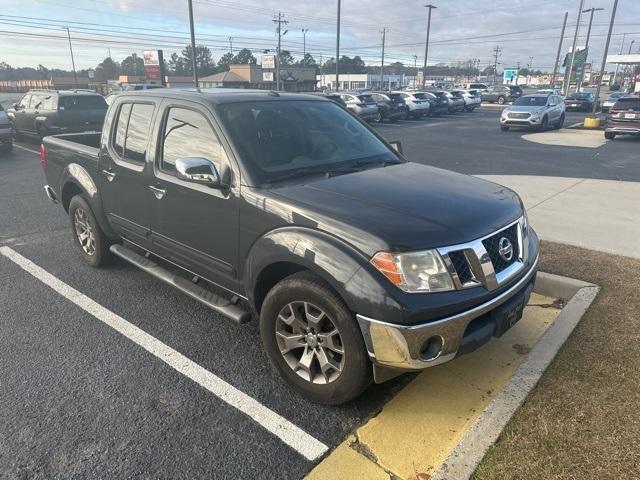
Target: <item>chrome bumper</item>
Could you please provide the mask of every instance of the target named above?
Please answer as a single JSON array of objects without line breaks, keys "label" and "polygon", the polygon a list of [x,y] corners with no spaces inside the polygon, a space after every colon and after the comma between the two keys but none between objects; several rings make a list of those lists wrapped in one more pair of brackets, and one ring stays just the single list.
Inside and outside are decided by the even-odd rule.
[{"label": "chrome bumper", "polygon": [[[473,320],[505,303],[515,295],[532,280],[536,272],[539,256],[536,256],[527,273],[515,284],[507,290],[489,301],[459,314],[426,324],[407,326],[391,324],[360,315],[356,315],[370,357],[374,364],[404,370],[420,370],[452,360],[456,355],[462,342],[467,325]],[[442,343],[441,349],[437,356],[426,360],[421,352],[428,339],[433,337],[439,338]]]}]

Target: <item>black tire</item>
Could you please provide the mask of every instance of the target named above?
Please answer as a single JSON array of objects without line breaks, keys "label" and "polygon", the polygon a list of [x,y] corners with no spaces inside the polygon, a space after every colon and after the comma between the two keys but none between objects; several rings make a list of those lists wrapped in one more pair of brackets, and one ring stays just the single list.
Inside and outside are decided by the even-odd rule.
[{"label": "black tire", "polygon": [[613,132],[607,132],[605,131],[604,135],[605,139],[610,140],[616,139],[615,138],[616,134]]},{"label": "black tire", "polygon": [[46,136],[48,135],[48,132],[45,126],[39,125],[37,128],[37,134],[40,140],[41,140]]},{"label": "black tire", "polygon": [[500,105],[504,105],[506,101],[506,98],[502,95],[497,98],[497,103]]},{"label": "black tire", "polygon": [[543,132],[547,130],[548,126],[548,117],[546,116],[544,116],[540,125],[539,126],[539,131]]},{"label": "black tire", "polygon": [[555,127],[558,129],[560,129],[563,127],[565,120],[565,114],[563,113],[559,119]]},{"label": "black tire", "polygon": [[[361,332],[353,315],[342,300],[321,278],[310,272],[304,271],[292,275],[279,282],[268,293],[263,303],[260,314],[260,329],[263,346],[272,364],[289,385],[306,398],[316,403],[335,405],[346,403],[356,398],[372,383],[372,369]],[[336,378],[328,383],[314,383],[298,374],[287,362],[279,347],[276,332],[278,318],[281,312],[292,302],[308,302],[325,312],[333,327],[338,330],[344,355],[340,357],[342,362],[342,370]],[[297,347],[298,351],[309,347]]]},{"label": "black tire", "polygon": [[[76,195],[71,199],[68,210],[71,228],[74,241],[78,248],[84,262],[91,267],[98,268],[106,265],[113,259],[109,249],[111,243],[99,226],[93,213],[90,206],[82,195]],[[90,232],[93,236],[94,246],[93,253],[89,253],[81,243],[80,236],[76,227],[76,214],[85,218],[87,223],[91,228]],[[79,215],[81,211],[85,215]]]},{"label": "black tire", "polygon": [[500,127],[501,131],[509,131],[509,126],[501,125]]}]

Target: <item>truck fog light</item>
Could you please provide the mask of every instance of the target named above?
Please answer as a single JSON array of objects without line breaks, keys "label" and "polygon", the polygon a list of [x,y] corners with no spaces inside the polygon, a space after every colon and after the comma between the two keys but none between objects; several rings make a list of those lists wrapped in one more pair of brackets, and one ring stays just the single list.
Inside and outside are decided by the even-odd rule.
[{"label": "truck fog light", "polygon": [[426,361],[430,361],[434,360],[440,356],[442,349],[444,341],[442,337],[438,335],[436,335],[429,338],[423,345],[421,349],[421,355],[422,359]]}]

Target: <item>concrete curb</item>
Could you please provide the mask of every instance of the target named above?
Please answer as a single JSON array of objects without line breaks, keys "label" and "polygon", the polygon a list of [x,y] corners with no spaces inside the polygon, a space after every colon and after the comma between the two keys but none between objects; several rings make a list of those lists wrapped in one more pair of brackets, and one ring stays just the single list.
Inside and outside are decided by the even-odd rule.
[{"label": "concrete curb", "polygon": [[534,291],[543,295],[569,300],[554,322],[543,335],[494,400],[488,405],[475,422],[464,434],[458,443],[437,471],[431,476],[429,480],[460,480],[470,478],[488,450],[497,440],[508,422],[522,404],[596,297],[600,289],[597,285],[565,277],[539,272]]}]

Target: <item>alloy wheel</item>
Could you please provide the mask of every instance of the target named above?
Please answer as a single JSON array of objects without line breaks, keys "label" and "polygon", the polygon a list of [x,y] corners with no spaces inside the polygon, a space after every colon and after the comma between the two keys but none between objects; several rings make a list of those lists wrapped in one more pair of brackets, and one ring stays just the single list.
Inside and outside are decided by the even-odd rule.
[{"label": "alloy wheel", "polygon": [[278,315],[275,326],[275,333],[278,347],[288,366],[300,377],[314,384],[329,384],[338,379],[344,367],[345,355],[342,338],[336,326],[325,312],[311,303],[302,301],[295,301],[284,306]]},{"label": "alloy wheel", "polygon": [[89,222],[88,217],[83,208],[77,208],[74,213],[74,226],[76,235],[81,247],[86,254],[91,256],[95,254],[96,250],[96,243],[94,231]]}]

